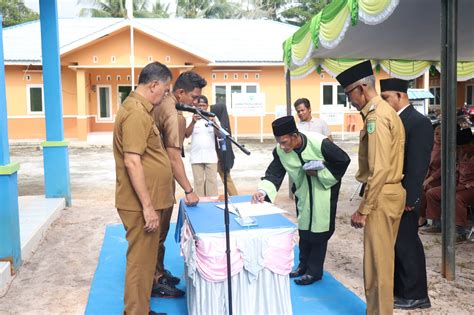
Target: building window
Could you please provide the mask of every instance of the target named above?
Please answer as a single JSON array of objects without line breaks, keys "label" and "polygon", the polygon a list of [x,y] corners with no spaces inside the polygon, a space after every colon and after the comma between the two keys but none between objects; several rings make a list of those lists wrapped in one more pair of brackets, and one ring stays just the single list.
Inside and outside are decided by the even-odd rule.
[{"label": "building window", "polygon": [[27,88],[27,92],[28,112],[31,114],[42,114],[44,113],[43,104],[43,86],[41,85],[28,85]]},{"label": "building window", "polygon": [[258,79],[256,80],[260,79],[260,74],[258,73],[255,74],[255,79]]},{"label": "building window", "polygon": [[111,75],[107,75],[107,81],[111,81],[112,79]]},{"label": "building window", "polygon": [[248,73],[244,73],[244,79],[247,80],[248,78]]},{"label": "building window", "polygon": [[212,76],[211,76],[214,81],[217,77],[217,74],[216,73],[212,73]]},{"label": "building window", "polygon": [[152,56],[148,56],[147,58],[149,63],[153,62],[153,57]]},{"label": "building window", "polygon": [[216,104],[227,104],[226,86],[224,85],[216,85],[215,88],[214,97]]},{"label": "building window", "polygon": [[93,63],[98,63],[99,59],[98,56],[93,56]]},{"label": "building window", "polygon": [[110,86],[97,86],[98,92],[98,119],[101,120],[109,120],[112,118],[111,97],[111,90]]},{"label": "building window", "polygon": [[255,83],[246,83],[244,84],[219,84],[213,85],[213,92],[214,100],[216,104],[226,104],[227,108],[231,108],[231,104],[232,94],[237,93],[259,93],[259,85]]},{"label": "building window", "polygon": [[[118,90],[117,99],[118,105],[121,105],[131,92],[131,85],[120,85],[118,86]],[[136,89],[136,86],[135,87]]]},{"label": "building window", "polygon": [[321,85],[322,92],[321,94],[322,100],[321,104],[324,106],[341,106],[348,107],[348,103],[343,87],[335,83],[334,84],[330,83],[326,83]]},{"label": "building window", "polygon": [[323,92],[322,90],[323,96],[323,105],[333,105],[333,86],[331,85],[323,85]]},{"label": "building window", "polygon": [[433,105],[440,105],[440,87],[430,87],[429,90],[433,95],[434,97],[429,100],[430,103],[428,104]]},{"label": "building window", "polygon": [[224,80],[227,80],[228,78],[228,74],[226,73],[225,72],[223,76]]},{"label": "building window", "polygon": [[472,85],[467,85],[466,88],[466,103],[469,105],[473,105],[474,95],[474,86]]},{"label": "building window", "polygon": [[111,63],[116,63],[116,56],[111,56]]},{"label": "building window", "polygon": [[234,73],[233,76],[234,79],[238,79],[238,73]]}]

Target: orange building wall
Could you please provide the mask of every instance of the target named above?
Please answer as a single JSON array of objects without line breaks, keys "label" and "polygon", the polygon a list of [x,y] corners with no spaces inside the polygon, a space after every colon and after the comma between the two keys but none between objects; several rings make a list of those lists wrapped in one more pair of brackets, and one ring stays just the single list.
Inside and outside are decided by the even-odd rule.
[{"label": "orange building wall", "polygon": [[[129,29],[125,28],[61,56],[62,91],[65,134],[66,138],[76,138],[85,139],[88,132],[113,131],[113,120],[103,121],[98,120],[98,86],[103,85],[111,86],[112,119],[120,106],[118,91],[118,85],[130,85],[129,52],[130,54]],[[275,118],[275,106],[286,106],[285,74],[283,66],[207,66],[207,61],[146,34],[135,30],[135,62],[137,66],[135,70],[135,84],[137,84],[141,66],[149,63],[149,58],[168,64],[172,70],[174,79],[183,71],[191,69],[204,77],[209,84],[202,91],[209,99],[214,104],[213,85],[237,83],[258,84],[260,93],[266,93],[266,114],[263,120],[263,134],[271,134],[271,123]],[[10,139],[45,138],[44,115],[28,114],[27,103],[27,84],[42,84],[42,71],[29,71],[25,74],[26,66],[6,66],[7,102]],[[327,72],[319,73],[315,72],[305,78],[291,81],[291,103],[302,96],[311,100],[313,117],[319,117],[321,98],[321,83],[336,82]],[[359,131],[362,127],[362,121],[356,109],[340,108],[345,111],[344,126],[329,126],[334,131]],[[260,134],[260,117],[238,117],[238,134]],[[458,107],[465,102],[465,83],[458,83]],[[85,107],[78,106],[78,93],[84,93]],[[389,77],[383,70],[376,74],[378,88],[378,80]],[[85,80],[84,85],[79,84],[77,80],[83,71]],[[436,83],[437,78],[430,78],[430,84]],[[417,86],[423,83],[423,78],[418,78]],[[234,120],[231,115],[231,124],[234,129]],[[94,56],[98,56],[98,60],[94,61]],[[249,75],[247,79],[243,78],[245,74]],[[82,91],[77,91],[80,85]],[[115,63],[111,60],[115,56]],[[26,74],[30,77],[28,82]]]},{"label": "orange building wall", "polygon": [[[84,47],[84,46],[66,54],[61,57],[61,64],[66,65],[72,64],[83,65],[112,66],[130,65],[130,32],[129,28],[125,28],[93,42]],[[159,61],[168,65],[183,65],[187,63],[199,64],[208,63],[208,61],[190,54],[165,42],[164,42],[135,29],[134,34],[135,65],[145,65],[150,62],[149,57],[151,57],[151,61]],[[94,55],[99,59],[94,63]],[[115,62],[111,61],[113,56],[115,57]],[[169,56],[169,60],[165,57]]]}]

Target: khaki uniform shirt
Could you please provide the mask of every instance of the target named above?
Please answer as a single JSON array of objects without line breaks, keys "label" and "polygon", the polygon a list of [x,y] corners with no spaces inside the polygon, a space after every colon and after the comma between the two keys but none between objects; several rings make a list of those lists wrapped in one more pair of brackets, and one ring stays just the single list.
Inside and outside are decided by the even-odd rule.
[{"label": "khaki uniform shirt", "polygon": [[181,111],[177,111],[175,108],[177,101],[172,93],[164,98],[160,106],[156,107],[153,114],[156,124],[162,135],[165,147],[168,148],[174,148],[183,149],[183,143],[185,138],[186,120]]},{"label": "khaki uniform shirt", "polygon": [[364,127],[360,134],[359,155],[359,169],[355,177],[359,182],[366,183],[364,197],[358,211],[363,214],[369,214],[373,209],[377,208],[377,200],[382,188],[386,184],[395,184],[400,183],[403,177],[404,146],[405,140],[405,133],[403,125],[397,113],[380,96],[376,96],[361,110],[361,114],[364,121]]},{"label": "khaki uniform shirt", "polygon": [[158,128],[156,126],[151,113],[153,109],[153,105],[143,97],[135,92],[131,92],[118,111],[115,120],[113,136],[113,149],[116,166],[116,191],[115,202],[116,208],[123,210],[142,211],[142,206],[140,201],[133,188],[124,164],[124,152],[140,154],[145,177],[145,181],[154,209],[163,209],[171,207],[174,203],[173,180],[170,161],[163,145]]}]

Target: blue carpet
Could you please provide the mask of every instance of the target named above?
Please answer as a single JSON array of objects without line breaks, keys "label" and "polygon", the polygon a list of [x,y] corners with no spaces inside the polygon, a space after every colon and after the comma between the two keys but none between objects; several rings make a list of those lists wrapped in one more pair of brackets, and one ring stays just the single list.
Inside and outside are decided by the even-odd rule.
[{"label": "blue carpet", "polygon": [[[125,257],[127,246],[123,225],[108,225],[106,230],[97,268],[91,286],[85,314],[120,314],[123,309],[124,275],[125,271]],[[322,280],[310,286],[297,286],[291,280],[291,290],[293,310],[294,315],[311,314],[365,314],[365,303],[326,272]],[[186,297],[176,299],[165,299],[151,298],[151,308],[156,312],[165,312],[169,314],[187,314]],[[179,276],[183,279],[183,259],[179,255],[179,248],[172,237],[167,237],[165,265],[174,275]],[[174,230],[175,224],[170,226],[170,236]],[[295,257],[298,258],[298,248],[295,248]],[[177,286],[184,290],[184,282]]]}]

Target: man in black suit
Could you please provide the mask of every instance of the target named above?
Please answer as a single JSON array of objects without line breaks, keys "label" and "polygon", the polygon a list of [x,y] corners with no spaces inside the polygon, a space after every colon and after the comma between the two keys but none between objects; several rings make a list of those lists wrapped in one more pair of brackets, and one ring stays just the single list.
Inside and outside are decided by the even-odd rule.
[{"label": "man in black suit", "polygon": [[394,302],[394,308],[407,309],[427,308],[431,307],[427,289],[426,264],[423,246],[418,234],[418,222],[422,184],[428,169],[433,143],[433,130],[430,120],[417,111],[409,102],[407,93],[408,81],[393,78],[380,81],[382,98],[389,103],[398,114],[405,128],[405,151],[403,172],[404,176],[402,183],[407,192],[405,210],[402,216],[395,246]]}]

